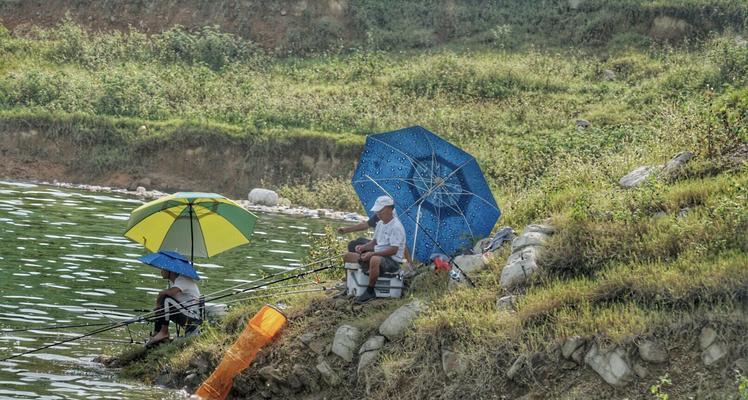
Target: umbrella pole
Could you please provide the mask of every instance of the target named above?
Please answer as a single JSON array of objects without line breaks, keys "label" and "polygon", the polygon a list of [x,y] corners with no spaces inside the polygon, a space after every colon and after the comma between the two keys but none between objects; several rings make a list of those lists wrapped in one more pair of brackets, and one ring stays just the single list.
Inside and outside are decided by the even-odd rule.
[{"label": "umbrella pole", "polygon": [[193,207],[191,202],[189,205],[190,227],[190,238],[191,248],[190,261],[194,269],[194,242],[193,221]]}]

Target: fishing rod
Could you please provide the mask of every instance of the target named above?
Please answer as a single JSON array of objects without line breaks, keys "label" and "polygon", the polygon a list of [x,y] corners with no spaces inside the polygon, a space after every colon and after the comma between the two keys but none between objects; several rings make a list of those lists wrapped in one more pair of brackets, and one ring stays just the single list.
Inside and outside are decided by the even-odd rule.
[{"label": "fishing rod", "polygon": [[[261,291],[265,292],[266,291],[281,289],[295,288],[316,285],[322,285],[320,289],[314,289],[317,290],[332,290],[331,286],[329,287],[325,285],[333,282],[329,281],[327,282],[308,282],[296,284],[279,286],[276,287],[246,292],[249,293],[256,293]],[[293,293],[293,291],[283,291],[279,292],[276,292],[264,294],[257,296],[244,297],[229,301],[223,303],[225,304],[231,304],[255,298],[270,297],[277,296],[281,296],[288,293]]]},{"label": "fishing rod", "polygon": [[[63,344],[82,339],[119,328],[133,323],[153,320],[165,314],[163,308],[126,321],[122,321],[99,328],[81,335],[53,343],[34,349],[11,355],[0,360],[2,362],[33,353]],[[293,279],[300,278],[307,275],[320,272],[335,267],[333,265],[326,266],[287,277],[281,278],[274,281],[268,282],[233,293],[230,293],[204,300],[207,301],[213,301],[251,291],[265,286],[279,283]],[[186,309],[185,305],[179,304],[184,309]],[[263,281],[269,277],[258,280]],[[284,271],[281,273],[287,273],[290,271]]]},{"label": "fishing rod", "polygon": [[300,290],[269,294],[257,296],[254,296],[233,300],[225,303],[227,304],[231,304],[254,299],[266,298],[271,297],[300,294],[318,292],[322,292],[326,291],[333,290],[333,288],[321,287],[322,288]]},{"label": "fishing rod", "polygon": [[289,273],[300,269],[307,268],[314,265],[337,258],[342,256],[342,252],[340,255],[334,255],[318,260],[313,261],[288,270],[278,272],[261,278],[253,281],[247,282],[243,282],[234,286],[222,289],[212,293],[208,296],[215,296],[220,293],[232,290],[237,290],[242,291],[237,288],[258,282],[264,280]]},{"label": "fishing rod", "polygon": [[10,329],[2,328],[0,335],[3,335],[7,333],[22,332],[37,330],[47,330],[62,329],[73,328],[88,327],[99,326],[112,325],[114,322],[110,322],[106,323],[97,323],[81,324],[59,325],[53,325],[38,327],[27,328],[17,329]]},{"label": "fishing rod", "polygon": [[109,331],[135,322],[139,322],[142,318],[136,318],[128,321],[123,321],[88,332],[84,334],[63,340],[49,344],[44,346],[19,353],[0,359],[1,362],[16,358],[50,348],[74,341],[86,338],[91,336]]},{"label": "fishing rod", "polygon": [[[409,214],[407,212],[412,206],[405,210],[404,214],[405,214],[412,220],[417,224],[420,229],[439,249],[444,255],[446,252],[440,244],[429,234],[427,230],[423,228],[419,221]],[[462,269],[454,260],[454,258],[450,258],[450,264],[454,265],[470,285],[470,286],[475,287],[475,285],[471,278],[465,273]],[[370,176],[368,175],[365,176],[385,193],[389,196],[394,199],[394,197],[385,189]],[[422,196],[417,201],[424,199],[432,192],[430,190]]]}]

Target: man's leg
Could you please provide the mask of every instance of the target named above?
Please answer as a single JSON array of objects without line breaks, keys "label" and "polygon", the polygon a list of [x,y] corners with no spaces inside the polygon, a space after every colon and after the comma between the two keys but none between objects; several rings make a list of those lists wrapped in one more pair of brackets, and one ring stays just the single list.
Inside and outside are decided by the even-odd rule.
[{"label": "man's leg", "polygon": [[378,256],[372,256],[369,260],[369,271],[368,269],[369,276],[369,282],[366,291],[356,298],[356,303],[364,303],[373,299],[376,298],[375,288],[378,277],[379,277],[380,265],[382,261],[382,257]]},{"label": "man's leg", "polygon": [[[169,337],[169,319],[166,315],[166,310],[164,304],[167,298],[175,300],[167,296],[163,301],[159,302],[155,310],[156,314],[156,317],[154,329],[154,336],[148,341],[146,345],[153,344]],[[176,311],[172,309],[170,313]]]},{"label": "man's leg", "polygon": [[373,290],[376,284],[378,278],[380,274],[380,265],[382,261],[382,257],[378,256],[372,256],[369,262],[369,287]]}]

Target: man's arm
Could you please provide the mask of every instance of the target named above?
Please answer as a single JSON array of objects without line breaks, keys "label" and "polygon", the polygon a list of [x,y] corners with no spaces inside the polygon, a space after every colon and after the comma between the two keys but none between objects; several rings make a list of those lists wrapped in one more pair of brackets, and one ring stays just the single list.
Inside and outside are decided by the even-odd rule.
[{"label": "man's arm", "polygon": [[345,227],[341,227],[337,229],[337,232],[341,234],[351,233],[352,232],[363,231],[369,228],[369,226],[367,222],[361,222],[359,223],[351,226]]},{"label": "man's arm", "polygon": [[370,252],[374,249],[376,244],[376,240],[372,240],[368,242],[368,243],[356,246],[355,250],[359,253]]},{"label": "man's arm", "polygon": [[397,253],[399,248],[396,246],[388,246],[381,250],[376,252],[368,252],[364,253],[361,257],[362,260],[365,261],[369,260],[372,256],[380,256],[384,257],[393,255]]}]

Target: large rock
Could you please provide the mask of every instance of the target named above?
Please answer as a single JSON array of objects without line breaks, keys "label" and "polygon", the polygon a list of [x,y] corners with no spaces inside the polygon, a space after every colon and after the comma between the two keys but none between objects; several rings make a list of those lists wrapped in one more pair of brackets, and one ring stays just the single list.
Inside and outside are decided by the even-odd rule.
[{"label": "large rock", "polygon": [[496,308],[503,311],[513,311],[518,297],[515,295],[507,295],[501,297],[497,299]]},{"label": "large rock", "polygon": [[531,224],[526,226],[524,232],[526,233],[530,232],[534,232],[541,233],[547,235],[551,235],[555,234],[556,230],[553,226],[546,224]]},{"label": "large rock", "polygon": [[595,342],[584,358],[585,363],[603,378],[609,384],[615,386],[622,386],[632,380],[633,376],[633,372],[631,368],[625,360],[625,351],[620,348],[607,352],[601,352]]},{"label": "large rock", "polygon": [[360,376],[365,369],[367,367],[375,361],[381,348],[383,347],[385,341],[385,337],[377,335],[368,339],[361,347],[359,350],[359,362],[357,372]]},{"label": "large rock", "polygon": [[467,371],[468,364],[463,355],[446,348],[442,350],[442,364],[443,370],[448,379],[453,379],[462,375]]},{"label": "large rock", "polygon": [[548,235],[538,232],[534,232],[525,232],[521,235],[513,240],[511,248],[512,254],[526,247],[531,246],[543,246],[548,237]]},{"label": "large rock", "polygon": [[333,387],[338,386],[341,382],[341,378],[332,368],[326,361],[323,361],[316,365],[317,372],[318,371],[322,378],[328,385]]},{"label": "large rock", "polygon": [[674,157],[665,164],[661,172],[662,176],[669,178],[675,177],[681,173],[685,164],[694,157],[694,154],[688,151],[683,151],[674,156]]},{"label": "large rock", "polygon": [[727,355],[727,348],[726,344],[719,342],[714,342],[702,352],[702,355],[701,355],[703,363],[707,366],[709,366],[716,363],[722,359]]},{"label": "large rock", "polygon": [[523,248],[520,250],[511,254],[508,258],[506,263],[511,264],[517,261],[522,260],[531,260],[535,261],[538,256],[540,248],[535,246],[529,246]]},{"label": "large rock", "polygon": [[384,335],[388,340],[393,340],[403,336],[406,329],[410,326],[412,321],[424,308],[423,302],[414,299],[414,301],[399,308],[394,312],[380,325],[379,330],[380,334]]},{"label": "large rock", "polygon": [[576,350],[585,345],[585,339],[579,336],[574,336],[567,339],[564,343],[561,349],[562,356],[566,359],[571,359],[572,355]]},{"label": "large rock", "polygon": [[350,363],[358,347],[358,343],[361,335],[360,329],[347,325],[342,325],[337,329],[332,346],[332,352]]},{"label": "large rock", "polygon": [[249,192],[248,196],[248,200],[253,204],[269,206],[276,206],[278,203],[279,197],[277,193],[271,190],[259,188],[254,188]]},{"label": "large rock", "polygon": [[667,351],[660,344],[653,341],[645,340],[637,345],[640,357],[645,361],[656,363],[661,363],[667,361],[668,357]]},{"label": "large rock", "polygon": [[454,258],[453,262],[460,267],[461,270],[468,274],[474,271],[478,271],[482,269],[488,264],[489,258],[482,254],[474,254],[472,255],[460,255]]},{"label": "large rock", "polygon": [[506,265],[502,270],[500,281],[500,283],[503,288],[507,288],[514,285],[522,284],[537,271],[538,267],[535,260],[519,260],[511,264]]},{"label": "large rock", "polygon": [[709,327],[703,327],[699,339],[701,350],[705,350],[714,343],[717,338],[717,332],[713,328]]},{"label": "large rock", "polygon": [[619,185],[625,188],[630,188],[635,187],[639,185],[643,182],[651,175],[655,173],[659,170],[659,167],[653,166],[643,166],[634,170],[619,180]]},{"label": "large rock", "polygon": [[519,372],[525,367],[528,358],[524,355],[520,355],[515,361],[509,369],[506,374],[508,378],[513,380],[518,377]]}]

